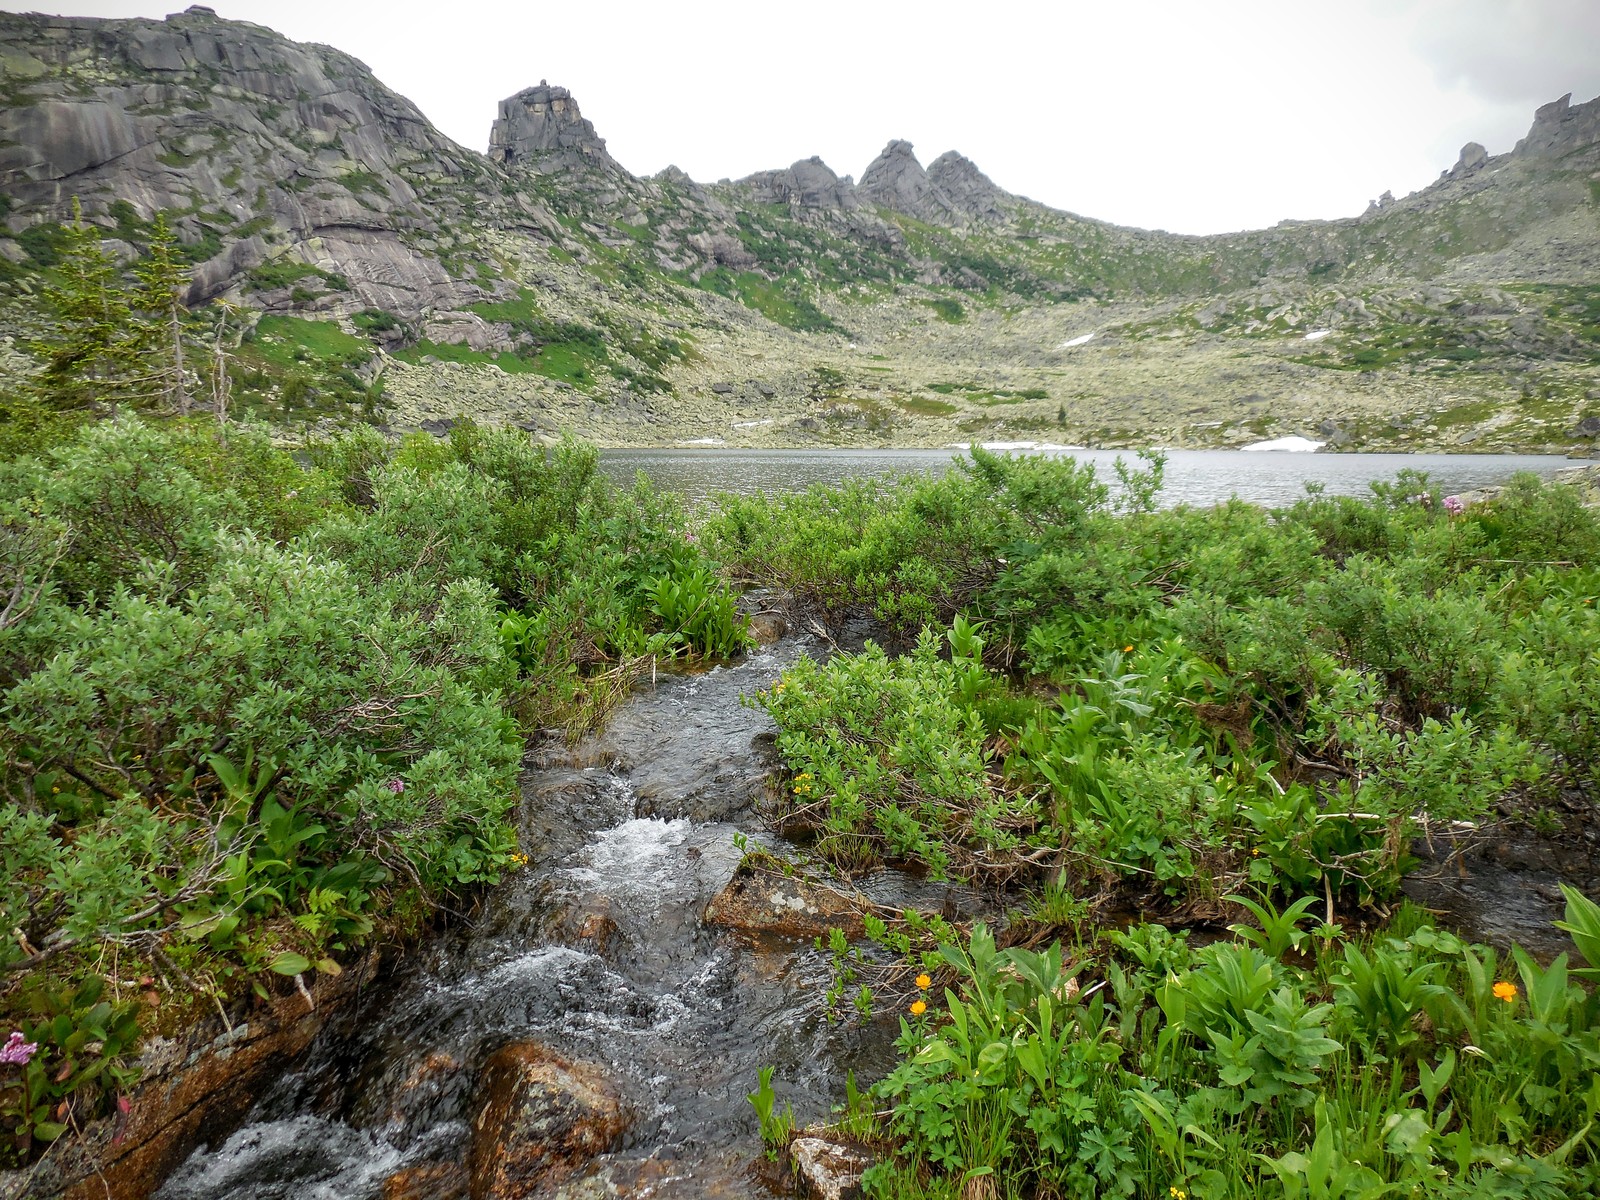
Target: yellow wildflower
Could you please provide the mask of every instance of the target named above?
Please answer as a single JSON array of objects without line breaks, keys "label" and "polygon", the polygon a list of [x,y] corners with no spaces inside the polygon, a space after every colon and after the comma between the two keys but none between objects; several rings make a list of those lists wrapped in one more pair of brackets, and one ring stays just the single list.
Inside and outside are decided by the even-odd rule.
[{"label": "yellow wildflower", "polygon": [[920,973],[914,981],[917,988],[927,990],[931,984],[931,979],[929,975],[925,973]]},{"label": "yellow wildflower", "polygon": [[1123,647],[1123,653],[1130,653],[1134,650],[1134,646],[1130,644]]},{"label": "yellow wildflower", "polygon": [[918,999],[910,1005],[909,1010],[913,1016],[922,1016],[927,1010],[927,1005],[924,1000]]},{"label": "yellow wildflower", "polygon": [[1512,982],[1498,982],[1493,985],[1492,992],[1495,997],[1509,1003],[1515,1001],[1518,995],[1518,987]]},{"label": "yellow wildflower", "polygon": [[1169,1194],[1172,1200],[1187,1200],[1187,1192],[1176,1185],[1169,1187]]}]

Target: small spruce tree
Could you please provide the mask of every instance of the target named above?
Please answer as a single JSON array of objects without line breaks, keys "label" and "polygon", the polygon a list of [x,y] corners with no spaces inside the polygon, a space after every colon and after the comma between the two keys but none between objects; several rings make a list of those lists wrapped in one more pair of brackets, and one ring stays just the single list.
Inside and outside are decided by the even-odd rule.
[{"label": "small spruce tree", "polygon": [[148,252],[135,269],[136,284],[131,307],[142,318],[141,357],[145,357],[151,398],[161,398],[173,412],[186,416],[190,407],[184,352],[184,326],[187,310],[184,304],[192,279],[192,271],[178,259],[177,243],[164,213],[158,213],[151,225]]}]

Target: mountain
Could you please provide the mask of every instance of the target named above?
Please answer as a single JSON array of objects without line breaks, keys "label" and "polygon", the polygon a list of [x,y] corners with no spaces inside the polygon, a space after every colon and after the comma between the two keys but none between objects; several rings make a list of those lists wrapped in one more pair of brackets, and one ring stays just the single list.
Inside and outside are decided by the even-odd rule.
[{"label": "mountain", "polygon": [[[1374,202],[1362,216],[1205,237],[1132,229],[1062,211],[1007,192],[954,150],[923,166],[910,143],[893,139],[855,182],[816,157],[733,181],[698,183],[674,168],[644,179],[622,169],[568,90],[542,82],[498,103],[484,155],[454,144],[356,59],[197,7],[158,22],[0,14],[0,329],[28,330],[37,275],[48,270],[75,199],[120,255],[136,254],[157,212],[167,213],[194,264],[193,307],[225,299],[259,315],[235,369],[245,407],[287,424],[359,419],[381,390],[378,420],[431,429],[465,414],[551,433],[567,427],[609,443],[932,444],[988,438],[1222,446],[1293,433],[1352,447],[1589,448],[1600,411],[1600,100],[1545,104],[1513,151],[1493,156],[1474,143],[1427,189]],[[0,369],[29,369],[14,349]]]}]

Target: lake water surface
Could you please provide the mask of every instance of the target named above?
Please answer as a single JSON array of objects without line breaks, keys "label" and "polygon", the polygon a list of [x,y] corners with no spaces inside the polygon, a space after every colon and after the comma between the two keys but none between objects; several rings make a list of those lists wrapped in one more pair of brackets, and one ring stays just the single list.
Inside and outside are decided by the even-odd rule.
[{"label": "lake water surface", "polygon": [[[1366,496],[1373,480],[1391,480],[1404,468],[1422,471],[1446,494],[1505,483],[1515,472],[1526,471],[1544,476],[1581,463],[1559,456],[1507,455],[1271,453],[1267,452],[1169,450],[1162,501],[1165,505],[1218,503],[1234,496],[1268,506],[1286,505],[1305,495],[1306,483],[1321,483],[1328,494]],[[630,484],[636,471],[644,471],[657,486],[699,502],[720,491],[740,493],[800,491],[816,483],[836,483],[848,478],[942,473],[950,469],[961,451],[916,449],[786,449],[679,448],[602,450],[601,465],[617,481]],[[1120,456],[1132,466],[1141,465],[1132,451],[1062,450],[1047,452],[1094,464],[1101,478],[1114,483],[1113,464]]]}]

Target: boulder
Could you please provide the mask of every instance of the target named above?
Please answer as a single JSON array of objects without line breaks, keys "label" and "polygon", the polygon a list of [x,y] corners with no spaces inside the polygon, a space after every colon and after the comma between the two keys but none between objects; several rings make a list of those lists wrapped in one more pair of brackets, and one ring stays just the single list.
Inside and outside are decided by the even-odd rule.
[{"label": "boulder", "polygon": [[789,1146],[790,1157],[797,1175],[815,1200],[846,1200],[861,1194],[861,1180],[864,1173],[876,1160],[869,1152],[814,1136],[802,1136],[794,1139]]},{"label": "boulder", "polygon": [[801,939],[825,936],[831,927],[841,927],[849,937],[861,937],[864,926],[859,908],[848,896],[828,887],[753,865],[748,857],[728,884],[709,902],[703,917],[706,924],[731,930],[749,937],[772,935]]},{"label": "boulder", "polygon": [[1484,146],[1475,142],[1470,142],[1463,146],[1457,162],[1449,173],[1452,178],[1459,178],[1474,173],[1488,161],[1488,155]]},{"label": "boulder", "polygon": [[387,1177],[382,1184],[381,1200],[467,1200],[469,1193],[469,1180],[465,1167],[457,1163],[427,1163],[402,1169]]},{"label": "boulder", "polygon": [[617,1092],[599,1066],[567,1059],[538,1043],[524,1042],[505,1045],[488,1059],[480,1078],[480,1105],[474,1122],[468,1162],[471,1200],[522,1200],[546,1184],[569,1177],[597,1156],[614,1148],[632,1118]]}]

